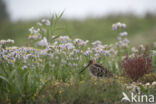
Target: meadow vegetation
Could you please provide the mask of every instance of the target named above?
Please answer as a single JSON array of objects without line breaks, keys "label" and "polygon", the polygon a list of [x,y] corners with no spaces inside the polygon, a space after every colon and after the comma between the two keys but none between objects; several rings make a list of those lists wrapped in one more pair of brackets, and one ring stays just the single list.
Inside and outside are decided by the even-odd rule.
[{"label": "meadow vegetation", "polygon": [[[0,88],[0,102],[3,104],[86,104],[84,103],[93,104],[120,104],[123,96],[122,92],[128,93],[132,91],[136,93],[152,94],[156,96],[156,72],[155,68],[156,64],[156,51],[153,45],[155,33],[156,24],[155,16],[146,16],[145,18],[141,18],[133,16],[122,16],[94,19],[87,19],[82,21],[76,20],[60,20],[62,14],[54,16],[50,19],[42,19],[36,22],[18,22],[13,24],[7,23],[2,23],[0,26],[1,35],[0,36]],[[114,77],[110,78],[96,78],[90,75],[87,70],[80,74],[81,69],[86,66],[89,60],[95,60],[106,67],[109,71],[113,73]],[[141,39],[137,38],[141,36]],[[145,41],[139,41],[143,39]]]},{"label": "meadow vegetation", "polygon": [[[128,14],[130,15],[112,15],[106,17],[96,18],[88,18],[83,20],[69,19],[64,19],[62,18],[59,22],[58,20],[57,26],[59,27],[59,31],[56,32],[58,32],[62,35],[67,35],[73,38],[80,38],[85,40],[89,40],[93,42],[93,41],[98,40],[102,41],[105,44],[111,43],[116,41],[116,37],[117,33],[114,32],[113,33],[111,28],[113,23],[115,23],[119,21],[124,23],[127,24],[127,29],[126,29],[129,34],[128,37],[133,45],[143,44],[151,46],[155,40],[154,39],[153,37],[156,37],[155,33],[156,23],[156,16],[151,14],[148,14],[144,17],[139,17],[132,15]],[[0,39],[6,39],[10,38],[16,41],[14,45],[23,46],[27,45],[27,37],[29,33],[28,30],[32,25],[36,24],[39,20],[32,20],[30,21],[19,21],[11,23],[10,22],[6,23],[7,22],[1,22],[0,25]]]}]

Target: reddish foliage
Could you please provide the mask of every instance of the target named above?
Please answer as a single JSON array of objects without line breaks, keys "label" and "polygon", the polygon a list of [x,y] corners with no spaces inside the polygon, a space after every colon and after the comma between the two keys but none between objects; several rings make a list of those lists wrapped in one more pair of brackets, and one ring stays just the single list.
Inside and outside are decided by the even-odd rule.
[{"label": "reddish foliage", "polygon": [[138,55],[140,54],[136,55],[134,56],[136,57],[131,58],[133,57],[129,57],[127,54],[126,58],[123,59],[125,60],[123,60],[121,65],[123,70],[131,79],[135,81],[137,80],[145,74],[149,73],[151,70],[151,66],[152,66],[151,64],[152,58],[145,54],[143,55]]}]

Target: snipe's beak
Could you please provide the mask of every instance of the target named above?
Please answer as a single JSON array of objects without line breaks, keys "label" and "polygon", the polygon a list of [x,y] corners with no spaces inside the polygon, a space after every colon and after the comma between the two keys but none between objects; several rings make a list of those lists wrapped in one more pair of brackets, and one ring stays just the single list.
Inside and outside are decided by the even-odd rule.
[{"label": "snipe's beak", "polygon": [[88,67],[91,65],[89,64],[83,68],[80,72],[81,73]]}]

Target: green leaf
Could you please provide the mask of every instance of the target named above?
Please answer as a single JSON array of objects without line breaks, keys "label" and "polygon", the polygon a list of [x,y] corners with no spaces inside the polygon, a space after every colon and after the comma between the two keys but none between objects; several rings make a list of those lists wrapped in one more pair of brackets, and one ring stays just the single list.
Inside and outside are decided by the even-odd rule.
[{"label": "green leaf", "polygon": [[9,83],[8,79],[3,76],[0,75],[0,79],[1,79]]}]

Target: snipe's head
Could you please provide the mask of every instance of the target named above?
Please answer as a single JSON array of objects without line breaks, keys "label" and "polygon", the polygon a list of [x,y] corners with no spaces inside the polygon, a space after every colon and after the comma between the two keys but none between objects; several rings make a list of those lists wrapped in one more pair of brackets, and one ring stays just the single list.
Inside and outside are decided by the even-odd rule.
[{"label": "snipe's head", "polygon": [[82,73],[85,69],[91,65],[96,63],[96,61],[94,60],[90,60],[87,66],[83,68],[81,72],[79,73]]},{"label": "snipe's head", "polygon": [[95,64],[97,62],[94,60],[90,60],[88,64],[91,65],[91,64]]}]

